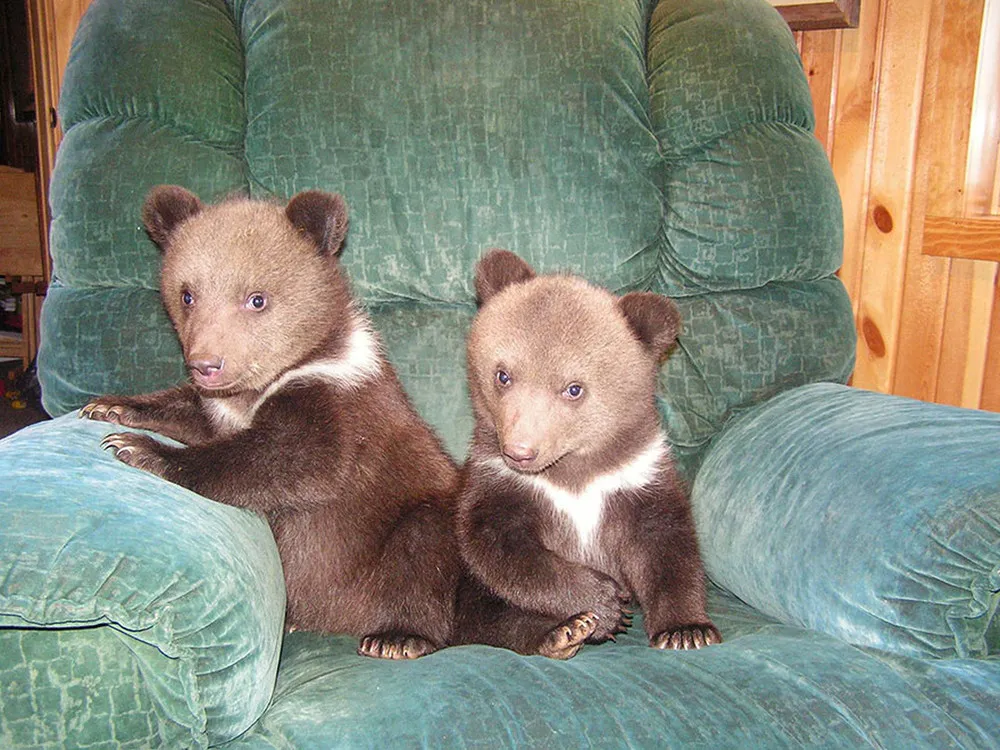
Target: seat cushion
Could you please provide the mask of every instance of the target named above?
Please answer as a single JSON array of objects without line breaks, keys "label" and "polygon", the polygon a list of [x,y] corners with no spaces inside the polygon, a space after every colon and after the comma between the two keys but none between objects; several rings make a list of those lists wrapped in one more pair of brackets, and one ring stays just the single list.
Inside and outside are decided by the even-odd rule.
[{"label": "seat cushion", "polygon": [[257,725],[231,746],[243,750],[291,748],[425,747],[444,748],[663,748],[668,747],[745,748],[989,747],[1000,728],[1000,699],[993,687],[1000,676],[1000,662],[968,661],[930,663],[856,648],[824,634],[775,623],[713,587],[709,591],[709,611],[726,639],[723,644],[692,652],[660,652],[646,646],[640,618],[618,642],[585,647],[567,663],[481,646],[450,648],[409,663],[377,661],[356,656],[354,639],[295,633],[286,638],[274,701]]}]

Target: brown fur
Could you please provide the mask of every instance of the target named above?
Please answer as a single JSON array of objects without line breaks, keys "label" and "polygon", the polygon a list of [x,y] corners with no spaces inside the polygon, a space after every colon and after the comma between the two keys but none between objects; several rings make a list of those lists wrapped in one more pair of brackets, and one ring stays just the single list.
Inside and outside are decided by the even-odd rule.
[{"label": "brown fur", "polygon": [[[638,598],[651,645],[662,648],[697,647],[722,640],[705,611],[704,577],[686,492],[663,440],[655,398],[657,369],[679,332],[679,316],[673,302],[652,293],[630,293],[621,298],[569,276],[538,276],[512,252],[493,251],[480,262],[475,282],[481,305],[468,337],[469,385],[477,421],[459,509],[459,536],[463,557],[489,589],[516,607],[564,620],[584,611],[596,614],[597,624],[589,640],[611,639],[629,623],[625,602]],[[584,489],[608,486],[602,502],[588,504],[595,494]]]},{"label": "brown fur", "polygon": [[[297,377],[264,398],[265,391],[291,370],[320,362],[341,366],[359,355],[351,337],[369,325],[355,306],[337,260],[347,227],[346,207],[340,197],[314,192],[299,194],[286,206],[237,199],[207,207],[182,188],[162,187],[151,192],[143,212],[150,235],[163,249],[162,294],[192,373],[192,385],[139,397],[103,397],[88,404],[83,416],[154,430],[187,444],[179,449],[134,432],[111,435],[105,442],[120,459],[221,502],[258,511],[270,521],[283,564],[288,595],[288,627],[361,635],[363,654],[393,657],[418,656],[447,644],[453,625],[455,591],[460,571],[451,518],[459,474],[434,435],[412,408],[372,334],[369,355],[343,377]],[[254,297],[264,297],[262,309],[255,309]]]},{"label": "brown fur", "polygon": [[[587,631],[587,621],[519,617],[464,575],[454,531],[454,503],[459,483],[458,471],[431,430],[414,411],[362,313],[356,308],[337,259],[347,231],[347,209],[341,197],[314,191],[297,194],[286,206],[239,199],[208,206],[183,188],[163,186],[152,191],[142,213],[150,235],[163,251],[161,291],[192,375],[190,385],[136,397],[106,396],[90,402],[81,413],[84,417],[153,430],[186,444],[172,447],[149,436],[130,432],[109,435],[103,443],[121,460],[218,501],[263,513],[273,530],[283,566],[287,592],[287,625],[291,628],[358,635],[360,654],[388,658],[415,658],[451,643],[483,642],[562,657],[575,653]],[[456,622],[456,597],[461,594],[461,615]]]}]

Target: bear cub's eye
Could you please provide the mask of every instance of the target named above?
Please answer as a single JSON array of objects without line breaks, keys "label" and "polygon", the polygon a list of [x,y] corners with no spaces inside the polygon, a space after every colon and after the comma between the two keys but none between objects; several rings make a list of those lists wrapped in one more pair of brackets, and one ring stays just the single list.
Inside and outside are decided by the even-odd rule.
[{"label": "bear cub's eye", "polygon": [[577,400],[582,396],[584,391],[583,386],[578,383],[572,383],[564,389],[563,394],[564,397],[570,400]]},{"label": "bear cub's eye", "polygon": [[260,292],[249,295],[244,306],[249,309],[257,311],[263,310],[267,305],[267,296]]},{"label": "bear cub's eye", "polygon": [[185,306],[191,306],[194,302],[194,298],[190,291],[184,289],[181,296],[182,301]]},{"label": "bear cub's eye", "polygon": [[505,371],[501,369],[496,372],[496,380],[498,384],[502,387],[508,386],[511,382],[511,378],[509,374]]}]

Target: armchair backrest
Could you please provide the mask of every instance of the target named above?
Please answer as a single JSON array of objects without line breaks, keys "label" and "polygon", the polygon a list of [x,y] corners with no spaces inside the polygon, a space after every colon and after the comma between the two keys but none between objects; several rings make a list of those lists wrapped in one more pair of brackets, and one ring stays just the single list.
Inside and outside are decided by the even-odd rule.
[{"label": "armchair backrest", "polygon": [[680,344],[663,369],[662,407],[679,454],[695,461],[699,450],[734,412],[799,383],[845,379],[853,366],[854,335],[849,302],[835,273],[841,258],[841,209],[831,170],[815,137],[809,92],[791,33],[765,0],[531,0],[399,0],[392,2],[306,0],[95,0],[80,26],[67,70],[60,109],[65,132],[52,185],[54,281],[45,305],[39,370],[47,410],[58,414],[79,406],[93,393],[150,391],[182,381],[184,365],[156,293],[159,255],[140,225],[140,206],[147,191],[157,183],[181,183],[208,201],[235,192],[284,200],[304,188],[342,192],[352,213],[344,260],[356,294],[369,306],[414,401],[460,456],[470,432],[460,341],[474,306],[471,269],[487,247],[506,246],[543,271],[570,270],[619,292],[647,288],[677,298],[685,323]]}]

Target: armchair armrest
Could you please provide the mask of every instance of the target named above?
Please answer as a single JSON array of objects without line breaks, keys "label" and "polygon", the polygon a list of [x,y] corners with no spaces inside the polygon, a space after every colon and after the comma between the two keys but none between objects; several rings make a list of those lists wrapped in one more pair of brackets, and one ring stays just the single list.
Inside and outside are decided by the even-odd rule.
[{"label": "armchair armrest", "polygon": [[830,633],[855,644],[908,654],[941,657],[981,657],[1000,652],[1000,618],[995,617],[1000,593],[1000,415],[929,404],[820,383],[784,393],[735,420],[713,443],[695,481],[692,500],[708,576],[749,604],[778,619]]},{"label": "armchair armrest", "polygon": [[272,693],[283,631],[284,583],[276,547],[266,523],[255,515],[206,500],[186,490],[125,466],[100,449],[101,436],[115,429],[112,425],[78,420],[73,414],[19,432],[0,443],[0,670],[4,677],[4,704],[0,711],[0,744],[87,744],[87,737],[112,737],[129,746],[201,746],[223,742],[241,733],[263,713]]}]

